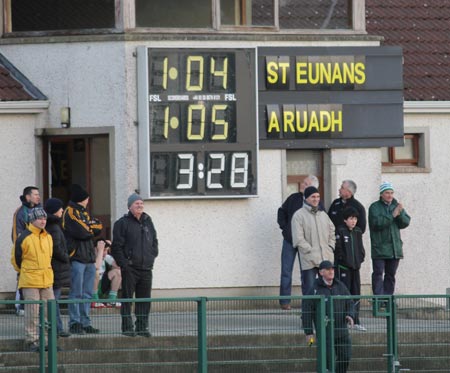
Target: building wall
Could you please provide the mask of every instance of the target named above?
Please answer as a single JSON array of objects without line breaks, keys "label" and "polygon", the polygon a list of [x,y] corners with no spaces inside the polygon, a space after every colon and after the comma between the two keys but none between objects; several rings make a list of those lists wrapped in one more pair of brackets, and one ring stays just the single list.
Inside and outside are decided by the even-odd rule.
[{"label": "building wall", "polygon": [[[70,106],[72,110],[72,128],[60,133],[69,133],[75,129],[113,127],[114,139],[111,143],[112,191],[113,220],[126,212],[126,198],[138,185],[137,175],[138,167],[136,96],[136,60],[134,54],[137,45],[179,47],[181,42],[104,42],[100,43],[26,44],[19,47],[10,45],[1,48],[4,55],[43,92],[48,96],[51,103],[47,120],[18,116],[4,122],[0,128],[2,151],[0,166],[9,177],[0,189],[8,201],[1,219],[0,236],[3,255],[9,258],[9,237],[11,217],[18,202],[17,198],[24,186],[35,183],[41,171],[32,161],[38,149],[35,134],[35,128],[59,128],[59,111],[61,106]],[[159,294],[168,294],[170,290],[191,291],[197,295],[211,290],[218,295],[231,288],[231,294],[251,293],[253,289],[266,288],[268,293],[278,294],[280,266],[281,234],[276,222],[277,209],[281,204],[285,185],[284,150],[260,150],[259,155],[259,195],[255,199],[147,201],[145,207],[153,219],[159,235],[160,255],[155,264],[154,287],[160,290]],[[398,196],[412,217],[411,227],[404,231],[405,257],[400,266],[397,293],[443,293],[448,286],[449,279],[434,275],[449,268],[448,201],[445,196],[450,176],[446,167],[450,149],[441,142],[449,137],[448,116],[406,116],[406,126],[430,126],[431,173],[409,174],[382,174],[380,149],[334,149],[325,152],[325,199],[327,207],[336,196],[341,180],[349,178],[355,180],[359,187],[356,197],[367,207],[378,198],[378,184],[385,179],[393,182]],[[365,292],[369,290],[371,272],[369,236],[366,232],[365,241],[368,257],[361,270]],[[0,268],[5,270],[7,280],[1,282],[0,291],[12,291],[15,287],[15,275],[8,262],[4,261]],[[230,48],[230,42],[184,42],[183,47],[217,47],[222,44]],[[299,284],[297,268],[293,284]],[[18,147],[26,149],[16,156]],[[242,43],[231,46],[256,46]]]},{"label": "building wall", "polygon": [[420,128],[429,129],[430,168],[429,172],[415,173],[386,173],[382,175],[383,179],[392,181],[396,189],[395,194],[397,199],[403,203],[405,208],[411,217],[411,225],[401,233],[404,246],[404,258],[400,265],[397,278],[398,293],[413,294],[419,293],[430,294],[444,294],[450,283],[448,267],[450,266],[450,237],[449,222],[450,200],[448,196],[448,185],[450,185],[450,175],[448,161],[450,157],[450,148],[447,141],[450,136],[450,114],[405,114],[405,134],[411,128]]},{"label": "building wall", "polygon": [[1,151],[0,162],[0,172],[2,179],[0,188],[2,197],[2,202],[3,212],[0,217],[0,255],[4,259],[0,261],[0,273],[2,273],[0,284],[0,293],[13,291],[16,287],[16,274],[10,262],[12,243],[11,238],[12,218],[15,211],[21,204],[19,197],[22,193],[24,187],[36,184],[36,141],[34,135],[34,129],[39,121],[39,117],[35,115],[16,115],[0,114],[0,147]]}]

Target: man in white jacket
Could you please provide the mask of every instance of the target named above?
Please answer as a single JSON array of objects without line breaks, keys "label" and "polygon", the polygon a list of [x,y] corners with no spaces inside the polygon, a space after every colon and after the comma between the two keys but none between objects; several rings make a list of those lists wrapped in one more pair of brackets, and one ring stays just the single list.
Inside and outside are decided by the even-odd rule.
[{"label": "man in white jacket", "polygon": [[305,202],[302,208],[295,213],[292,219],[292,233],[293,247],[297,248],[300,256],[300,264],[302,275],[302,294],[306,294],[318,275],[320,263],[324,260],[334,261],[335,233],[335,227],[326,212],[319,210],[320,194],[317,188],[311,186],[305,189],[304,194]]}]

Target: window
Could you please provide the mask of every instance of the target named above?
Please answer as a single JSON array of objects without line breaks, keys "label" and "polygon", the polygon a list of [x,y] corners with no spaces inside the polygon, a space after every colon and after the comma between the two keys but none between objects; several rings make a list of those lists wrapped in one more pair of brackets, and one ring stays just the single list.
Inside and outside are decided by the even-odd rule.
[{"label": "window", "polygon": [[274,26],[274,0],[220,0],[220,4],[221,26],[248,26],[252,27],[269,26]]},{"label": "window", "polygon": [[10,23],[7,27],[12,32],[48,31],[63,30],[86,29],[111,28],[115,28],[115,0],[11,0],[7,2],[7,8],[10,12]]},{"label": "window", "polygon": [[279,25],[280,29],[352,29],[352,1],[347,0],[327,1],[293,0],[279,0]]},{"label": "window", "polygon": [[185,0],[135,0],[136,12],[136,27],[172,28],[212,28],[212,0],[197,0],[193,1]]},{"label": "window", "polygon": [[253,29],[257,31],[269,27],[270,31],[308,29],[312,30],[329,29],[351,30],[353,26],[353,2],[357,0],[223,0],[135,0],[136,18],[136,27],[149,28],[207,28],[219,30]]},{"label": "window", "polygon": [[326,30],[353,31],[357,32],[365,30],[365,4],[359,0],[190,0],[3,0],[4,6],[5,33],[20,37],[27,33],[35,33],[62,34],[62,32],[75,34],[72,30],[84,33],[127,32],[137,28],[139,32],[168,32],[180,32],[180,29],[185,29],[189,32],[206,32],[211,33],[236,31],[299,33],[298,30]]},{"label": "window", "polygon": [[401,165],[418,166],[419,164],[419,142],[420,134],[408,134],[404,136],[404,146],[400,147],[396,147],[382,148],[382,165],[385,166]]}]

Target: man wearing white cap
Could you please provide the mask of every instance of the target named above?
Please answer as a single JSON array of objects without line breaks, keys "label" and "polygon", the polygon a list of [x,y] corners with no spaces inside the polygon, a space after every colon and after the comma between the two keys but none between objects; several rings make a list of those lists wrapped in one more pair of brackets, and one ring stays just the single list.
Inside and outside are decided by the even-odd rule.
[{"label": "man wearing white cap", "polygon": [[404,209],[402,204],[397,201],[394,197],[394,190],[393,185],[389,182],[383,182],[380,186],[380,199],[372,204],[369,209],[369,223],[371,242],[371,253],[373,266],[372,281],[372,289],[374,295],[390,295],[394,294],[395,286],[395,276],[399,264],[399,260],[403,258],[402,242],[400,234],[400,230],[409,226],[410,221],[410,217]]}]

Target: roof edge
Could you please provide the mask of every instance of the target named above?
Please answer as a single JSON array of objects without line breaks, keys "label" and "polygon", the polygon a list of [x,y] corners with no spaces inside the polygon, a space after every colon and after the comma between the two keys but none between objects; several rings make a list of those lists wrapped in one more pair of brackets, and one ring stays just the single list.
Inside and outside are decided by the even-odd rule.
[{"label": "roof edge", "polygon": [[30,113],[34,114],[35,113],[41,113],[45,111],[49,108],[50,101],[46,100],[36,100],[32,101],[0,101],[0,114],[11,114]]},{"label": "roof edge", "polygon": [[420,114],[433,113],[450,113],[450,101],[404,101],[404,113]]},{"label": "roof edge", "polygon": [[24,89],[32,96],[33,96],[35,100],[46,100],[48,99],[32,82],[13,65],[4,55],[0,53],[0,63],[4,65],[6,69],[10,72],[11,76],[23,85]]}]

